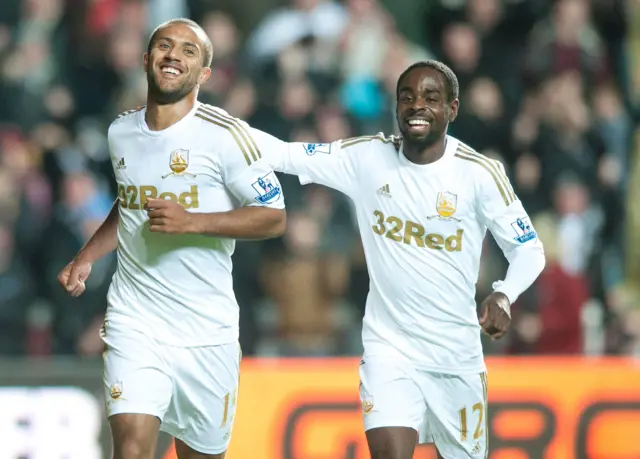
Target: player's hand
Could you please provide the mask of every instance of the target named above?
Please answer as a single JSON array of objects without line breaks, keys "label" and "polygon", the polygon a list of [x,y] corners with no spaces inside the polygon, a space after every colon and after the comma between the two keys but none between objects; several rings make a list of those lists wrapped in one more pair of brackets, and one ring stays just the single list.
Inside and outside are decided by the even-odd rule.
[{"label": "player's hand", "polygon": [[184,234],[192,232],[191,227],[192,219],[190,213],[185,210],[183,206],[173,201],[163,199],[149,198],[146,202],[144,207],[149,218],[149,227],[150,231],[171,234]]},{"label": "player's hand", "polygon": [[511,322],[510,303],[509,299],[504,293],[498,292],[493,292],[485,299],[481,305],[481,311],[480,324],[484,332],[488,334],[493,339],[498,339],[504,336]]},{"label": "player's hand", "polygon": [[88,278],[91,272],[92,263],[80,260],[74,260],[62,269],[58,276],[58,281],[68,294],[74,297],[80,296],[86,289],[85,282]]}]

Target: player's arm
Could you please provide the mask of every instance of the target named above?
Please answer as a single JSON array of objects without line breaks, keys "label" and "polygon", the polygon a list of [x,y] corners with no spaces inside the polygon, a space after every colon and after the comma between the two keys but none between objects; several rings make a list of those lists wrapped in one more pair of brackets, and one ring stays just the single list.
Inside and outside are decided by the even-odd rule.
[{"label": "player's arm", "polygon": [[542,271],[545,265],[545,258],[542,243],[538,237],[529,217],[522,204],[515,194],[508,178],[501,163],[493,161],[495,168],[492,174],[483,174],[481,185],[480,212],[485,224],[502,250],[509,263],[509,267],[505,279],[496,283],[495,291],[504,293],[512,304],[533,283]]},{"label": "player's arm", "polygon": [[236,239],[259,240],[279,237],[284,233],[286,226],[286,210],[263,206],[248,206],[225,212],[208,214],[204,213],[196,213],[190,214],[192,219],[190,233],[203,234],[219,237],[224,237]]},{"label": "player's arm", "polygon": [[90,274],[92,264],[117,248],[117,233],[119,222],[119,201],[117,198],[108,215],[101,225],[68,265],[64,267],[58,276],[58,281],[67,292],[73,296],[79,296],[85,291],[85,282]]},{"label": "player's arm", "polygon": [[275,171],[298,176],[302,185],[313,183],[320,184],[339,191],[349,196],[353,196],[356,186],[356,175],[355,152],[361,145],[353,145],[348,141],[337,141],[325,144],[301,143],[286,143],[265,134],[261,133],[269,142],[272,147],[267,150],[268,161]]},{"label": "player's arm", "polygon": [[[78,253],[74,259],[76,263],[81,262],[92,264],[117,248],[117,236],[120,217],[119,213],[120,199],[116,198],[107,217],[85,245]],[[109,127],[107,134],[107,138],[110,151],[114,148],[113,125]]]},{"label": "player's arm", "polygon": [[[119,223],[119,210],[120,200],[116,199],[107,217],[83,247],[79,251],[70,263],[62,269],[58,276],[58,281],[67,292],[73,296],[79,296],[85,291],[85,282],[90,275],[92,264],[111,252],[117,248],[117,235]],[[111,127],[108,132],[108,140],[110,144]]]},{"label": "player's arm", "polygon": [[487,297],[481,306],[481,317],[480,322],[485,332],[494,338],[499,338],[505,334],[510,322],[510,306],[525,290],[529,288],[541,273],[545,265],[545,258],[542,244],[521,202],[516,195],[501,163],[490,159],[479,177],[478,210],[480,216],[500,247],[509,263],[505,278],[493,284],[494,292]]},{"label": "player's arm", "polygon": [[104,256],[110,253],[117,248],[117,233],[119,222],[119,210],[120,200],[116,199],[107,217],[85,245],[78,253],[74,259],[75,260],[86,262],[93,264]]},{"label": "player's arm", "polygon": [[244,125],[238,125],[242,127],[243,141],[239,143],[234,139],[226,139],[225,150],[218,165],[218,170],[225,185],[239,204],[238,208],[227,212],[201,213],[188,212],[174,202],[157,199],[148,199],[146,206],[150,220],[150,230],[155,232],[200,234],[227,238],[257,240],[278,237],[284,233],[286,225],[286,216],[283,192],[277,177],[263,156],[266,145],[258,138],[251,135],[249,128]]}]

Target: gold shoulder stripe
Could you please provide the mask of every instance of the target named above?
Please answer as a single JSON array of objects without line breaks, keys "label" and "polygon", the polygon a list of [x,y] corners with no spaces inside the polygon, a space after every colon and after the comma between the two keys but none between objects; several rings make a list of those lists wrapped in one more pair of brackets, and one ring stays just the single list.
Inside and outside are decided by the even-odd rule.
[{"label": "gold shoulder stripe", "polygon": [[398,154],[402,145],[402,138],[399,136],[391,135],[390,138],[391,139],[395,149]]},{"label": "gold shoulder stripe", "polygon": [[508,205],[517,200],[515,193],[512,188],[509,180],[507,177],[503,167],[500,163],[476,152],[462,143],[458,148],[456,155],[460,154],[476,160],[484,165],[486,170],[490,172],[497,186],[504,191],[506,198],[507,196]]},{"label": "gold shoulder stripe", "polygon": [[364,135],[356,137],[352,137],[348,139],[344,139],[341,144],[348,146],[362,142],[368,142],[372,140],[378,140],[384,143],[389,143],[393,142],[393,139],[387,138],[381,132],[375,135]]},{"label": "gold shoulder stripe", "polygon": [[248,165],[252,163],[249,155],[244,145],[241,141],[235,129],[230,125],[217,120],[209,116],[198,110],[195,115],[195,116],[229,131],[233,137],[240,149]]},{"label": "gold shoulder stripe", "polygon": [[459,149],[454,155],[455,157],[475,163],[479,165],[489,172],[493,179],[503,199],[506,206],[509,206],[510,202],[506,195],[504,190],[495,173],[491,167],[487,163],[480,160],[479,159],[461,154]]},{"label": "gold shoulder stripe", "polygon": [[207,116],[218,120],[223,123],[229,124],[237,132],[238,136],[243,142],[253,161],[257,161],[261,156],[260,150],[254,140],[250,133],[242,123],[237,119],[214,110],[213,107],[203,105],[197,110]]},{"label": "gold shoulder stripe", "polygon": [[228,114],[217,111],[211,106],[206,104],[200,107],[204,111],[211,114],[215,114],[219,117],[226,120],[231,123],[237,126],[240,132],[248,143],[248,147],[257,154],[257,158],[261,158],[261,154],[257,145],[250,132],[240,120]]},{"label": "gold shoulder stripe", "polygon": [[503,166],[499,161],[491,159],[477,152],[466,145],[463,144],[459,146],[460,150],[469,155],[487,161],[503,184],[505,188],[507,194],[512,203],[517,200],[515,193],[507,176]]},{"label": "gold shoulder stripe", "polygon": [[362,136],[350,138],[343,140],[341,144],[341,148],[347,148],[355,145],[360,143],[367,142],[374,140],[378,140],[386,144],[389,143],[394,143],[394,138],[386,138],[382,133],[378,133],[380,134],[374,135]]},{"label": "gold shoulder stripe", "polygon": [[517,200],[515,193],[512,188],[509,180],[507,177],[503,167],[498,161],[491,159],[477,152],[467,145],[461,142],[458,147],[458,151],[478,159],[487,163],[493,170],[496,176],[503,186],[511,203]]},{"label": "gold shoulder stripe", "polygon": [[122,118],[123,117],[137,112],[140,111],[146,107],[145,105],[137,107],[137,108],[125,111],[117,115],[116,119]]},{"label": "gold shoulder stripe", "polygon": [[366,136],[361,136],[353,137],[345,139],[342,140],[341,145],[343,148],[346,147],[359,143],[371,140],[373,136],[368,135]]}]

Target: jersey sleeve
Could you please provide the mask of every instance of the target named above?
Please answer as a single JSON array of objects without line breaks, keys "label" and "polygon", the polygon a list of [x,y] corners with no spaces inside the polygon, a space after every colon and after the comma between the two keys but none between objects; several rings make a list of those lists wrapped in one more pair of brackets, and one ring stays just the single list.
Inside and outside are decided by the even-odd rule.
[{"label": "jersey sleeve", "polygon": [[482,171],[479,188],[479,213],[485,225],[490,231],[508,260],[511,261],[515,250],[520,247],[538,248],[542,252],[543,248],[530,219],[521,202],[517,197],[506,174],[503,166],[500,162],[492,160],[491,165]]},{"label": "jersey sleeve", "polygon": [[320,184],[339,191],[351,197],[355,195],[356,183],[356,151],[359,146],[351,146],[347,149],[341,140],[330,143],[286,143],[284,147],[270,149],[268,156],[271,165],[276,171],[298,176],[302,185],[313,183]]},{"label": "jersey sleeve", "polygon": [[281,148],[286,144],[270,136],[266,137],[256,130],[251,128],[245,123],[238,121],[237,128],[232,133],[233,140],[227,142],[228,148],[222,159],[222,173],[225,185],[242,206],[259,206],[283,209],[285,205],[283,191],[278,179],[268,160],[264,156],[266,151],[273,148]]}]

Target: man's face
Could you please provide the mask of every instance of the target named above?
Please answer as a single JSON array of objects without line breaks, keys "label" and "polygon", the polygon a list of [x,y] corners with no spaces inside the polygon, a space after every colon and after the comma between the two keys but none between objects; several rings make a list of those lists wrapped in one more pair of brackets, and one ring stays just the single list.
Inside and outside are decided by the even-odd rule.
[{"label": "man's face", "polygon": [[448,101],[448,98],[444,76],[438,71],[429,67],[417,67],[404,76],[399,85],[396,114],[400,131],[406,141],[413,142],[428,146],[440,139],[446,132],[449,122],[456,118],[458,107],[458,100]]},{"label": "man's face", "polygon": [[204,41],[192,27],[186,24],[176,23],[167,26],[157,31],[153,40],[150,52],[144,56],[144,65],[151,95],[159,104],[167,104],[176,102],[182,99],[194,90],[198,84],[204,83],[210,75],[210,69],[203,66],[205,50]]}]

